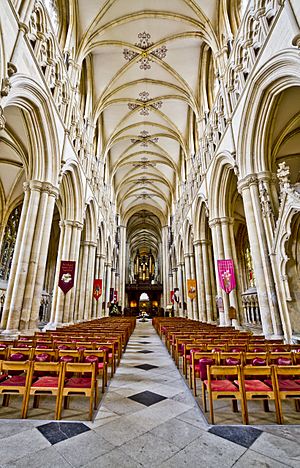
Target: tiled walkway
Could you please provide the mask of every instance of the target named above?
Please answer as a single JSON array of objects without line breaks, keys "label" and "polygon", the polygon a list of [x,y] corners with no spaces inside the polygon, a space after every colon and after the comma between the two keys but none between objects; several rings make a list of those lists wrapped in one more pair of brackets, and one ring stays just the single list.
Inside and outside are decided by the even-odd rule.
[{"label": "tiled walkway", "polygon": [[126,352],[103,400],[93,423],[54,422],[31,420],[0,420],[0,467],[52,468],[69,467],[102,468],[168,467],[172,468],[185,466],[194,467],[270,467],[274,468],[287,466],[300,467],[300,426],[270,426],[263,428],[224,426],[208,426],[199,408],[165,348],[149,322],[138,324],[128,344]]}]

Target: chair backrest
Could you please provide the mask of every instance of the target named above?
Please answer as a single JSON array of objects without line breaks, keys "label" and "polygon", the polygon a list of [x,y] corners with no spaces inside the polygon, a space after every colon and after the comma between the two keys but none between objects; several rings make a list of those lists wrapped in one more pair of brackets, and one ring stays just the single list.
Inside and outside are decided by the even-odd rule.
[{"label": "chair backrest", "polygon": [[[293,380],[295,376],[296,377],[298,378],[295,380],[300,380],[300,365],[286,366],[281,366],[277,365],[279,366],[274,366],[275,374],[275,376],[277,380],[282,378],[283,377],[288,380]],[[300,390],[300,383],[299,385],[299,392]]]},{"label": "chair backrest", "polygon": [[[31,359],[33,349],[31,348],[8,348],[7,355],[7,360],[18,361],[26,361]],[[21,357],[17,357],[19,354],[20,356]],[[21,356],[21,355],[23,355],[23,359]]]},{"label": "chair backrest", "polygon": [[58,350],[56,349],[39,349],[35,348],[32,353],[32,359],[35,361],[37,356],[47,355],[50,357],[49,361],[56,361],[57,359]]},{"label": "chair backrest", "polygon": [[75,362],[80,362],[82,357],[82,351],[81,351],[74,349],[71,349],[67,350],[58,350],[57,355],[59,360],[64,357],[67,356],[68,356],[72,357]]},{"label": "chair backrest", "polygon": [[266,352],[248,352],[244,353],[244,364],[246,365],[253,364],[253,361],[256,359],[260,359],[262,364],[260,365],[263,365],[263,361],[264,361],[264,365],[266,365],[268,361],[267,362],[268,357],[268,353]]},{"label": "chair backrest", "polygon": [[[230,376],[236,376],[239,383],[241,386],[241,366],[238,365],[230,366],[213,365],[208,367],[207,369],[208,381],[209,384],[211,380],[223,378],[227,380],[229,375]],[[239,391],[237,387],[237,392]]]},{"label": "chair backrest", "polygon": [[269,352],[268,355],[268,363],[271,364],[291,365],[294,363],[293,353],[291,352]]},{"label": "chair backrest", "polygon": [[[243,352],[234,352],[236,353],[230,352],[220,352],[219,355],[219,364],[223,366],[226,365],[226,366],[231,365],[242,365],[243,363]],[[232,363],[229,362],[231,359]],[[234,362],[234,361],[238,361],[239,362]]]}]

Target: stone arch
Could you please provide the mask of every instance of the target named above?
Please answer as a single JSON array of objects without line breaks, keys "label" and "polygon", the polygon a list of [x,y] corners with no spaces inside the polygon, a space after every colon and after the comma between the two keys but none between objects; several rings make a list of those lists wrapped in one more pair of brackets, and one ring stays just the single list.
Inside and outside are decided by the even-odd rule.
[{"label": "stone arch", "polygon": [[266,137],[268,133],[268,127],[270,124],[270,118],[278,95],[283,91],[292,86],[300,86],[300,63],[298,51],[295,48],[282,51],[266,63],[258,72],[250,87],[245,99],[247,103],[244,108],[241,119],[237,145],[238,164],[241,179],[249,174],[268,171],[268,161],[263,157],[266,153]]},{"label": "stone arch", "polygon": [[[208,205],[210,208],[210,219],[218,217],[226,216],[229,207],[228,198],[230,180],[233,171],[235,162],[231,154],[227,152],[217,155],[214,161],[212,171],[208,193]],[[218,190],[214,190],[214,187],[218,187]]]},{"label": "stone arch", "polygon": [[63,169],[63,174],[60,186],[60,196],[58,202],[58,206],[60,213],[61,219],[77,221],[82,222],[83,218],[84,209],[84,205],[83,184],[81,175],[79,167],[75,161],[71,161],[66,163]]},{"label": "stone arch", "polygon": [[9,106],[15,106],[21,109],[25,114],[26,119],[31,132],[30,138],[32,145],[26,176],[26,180],[36,180],[49,182],[57,186],[60,167],[60,153],[56,128],[52,109],[49,105],[49,99],[45,92],[36,82],[26,75],[16,73],[10,78],[11,89],[5,101],[4,109]]}]

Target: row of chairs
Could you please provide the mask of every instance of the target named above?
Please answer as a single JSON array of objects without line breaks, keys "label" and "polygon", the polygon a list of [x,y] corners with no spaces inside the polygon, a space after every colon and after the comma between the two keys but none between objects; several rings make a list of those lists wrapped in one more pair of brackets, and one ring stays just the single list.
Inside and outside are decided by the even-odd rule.
[{"label": "row of chairs", "polygon": [[30,396],[33,396],[33,406],[38,408],[40,396],[55,396],[56,400],[55,413],[55,419],[61,419],[62,402],[64,399],[64,408],[68,408],[70,397],[76,395],[90,397],[90,408],[89,415],[91,420],[94,406],[98,404],[98,388],[100,384],[103,394],[108,381],[108,368],[112,377],[120,360],[122,353],[135,326],[135,320],[122,318],[117,321],[109,318],[105,318],[45,333],[39,332],[32,336],[21,336],[16,340],[7,340],[0,342],[0,392],[3,396],[3,406],[8,406],[11,395],[19,395],[23,396],[21,416],[26,418],[27,414]]},{"label": "row of chairs", "polygon": [[79,396],[89,398],[89,418],[91,421],[93,414],[93,409],[98,407],[98,387],[96,363],[45,362],[29,361],[22,362],[0,361],[0,394],[3,395],[3,406],[8,406],[11,395],[18,395],[22,396],[21,418],[27,418],[30,397],[33,396],[33,406],[38,409],[40,396],[55,397],[55,419],[61,419],[63,398],[65,410],[69,407],[69,400],[71,396]]},{"label": "row of chairs", "polygon": [[276,420],[277,424],[283,424],[284,420],[282,404],[282,400],[295,400],[295,410],[299,412],[300,386],[300,366],[275,366],[277,365],[255,367],[250,365],[242,366],[225,366],[207,365],[207,379],[202,381],[202,402],[204,411],[207,411],[207,406],[206,399],[208,394],[210,413],[210,422],[214,425],[214,400],[231,399],[233,403],[233,407],[236,412],[237,408],[236,402],[241,401],[242,420],[245,425],[249,423],[248,408],[247,401],[262,400],[264,404],[264,410],[269,411],[268,401],[273,401],[275,406]]},{"label": "row of chairs", "polygon": [[[233,409],[237,410],[237,401],[241,402],[243,422],[248,424],[248,412],[247,401],[261,399],[264,404],[264,409],[268,410],[268,400],[274,400],[277,423],[283,423],[283,414],[281,400],[286,399],[295,399],[295,410],[299,410],[300,386],[299,374],[300,354],[300,345],[285,345],[282,340],[268,340],[263,336],[254,336],[249,332],[242,332],[231,327],[219,327],[198,323],[185,319],[159,319],[153,324],[166,345],[176,364],[187,379],[189,375],[189,384],[196,397],[197,395],[197,378],[201,379],[202,402],[204,411],[207,411],[207,395],[209,399],[210,419],[214,424],[214,413],[213,404],[214,400],[227,399],[232,399]],[[288,377],[283,379],[283,374]]]}]

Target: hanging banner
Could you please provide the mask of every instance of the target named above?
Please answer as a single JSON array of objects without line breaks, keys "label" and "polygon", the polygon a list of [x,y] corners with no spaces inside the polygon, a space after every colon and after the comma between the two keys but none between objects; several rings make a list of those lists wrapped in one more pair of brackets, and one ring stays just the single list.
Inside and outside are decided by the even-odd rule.
[{"label": "hanging banner", "polygon": [[116,290],[114,290],[113,297],[114,303],[116,304],[118,300],[118,291]]},{"label": "hanging banner", "polygon": [[188,279],[187,282],[188,297],[192,300],[195,299],[196,295],[196,280],[194,279]]},{"label": "hanging banner", "polygon": [[173,305],[174,303],[174,299],[175,301],[174,296],[174,290],[171,290],[170,293],[170,300]]},{"label": "hanging banner", "polygon": [[179,303],[179,298],[180,300],[179,295],[179,288],[174,288],[174,291],[173,296],[176,303]]},{"label": "hanging banner", "polygon": [[102,294],[102,279],[94,279],[93,290],[93,297],[98,301]]},{"label": "hanging banner", "polygon": [[75,266],[76,262],[74,261],[61,261],[59,277],[58,286],[60,287],[64,294],[65,294],[74,286]]},{"label": "hanging banner", "polygon": [[109,299],[111,304],[113,302],[114,298],[114,288],[110,288],[110,298]]},{"label": "hanging banner", "polygon": [[221,288],[228,294],[236,287],[236,283],[234,269],[234,264],[232,259],[226,259],[224,260],[217,260],[218,268],[219,280]]}]

